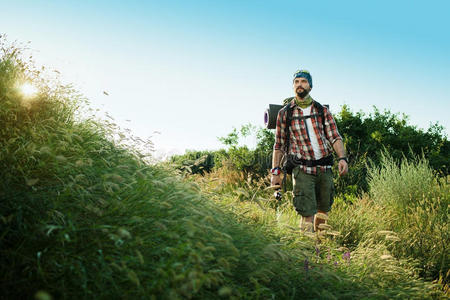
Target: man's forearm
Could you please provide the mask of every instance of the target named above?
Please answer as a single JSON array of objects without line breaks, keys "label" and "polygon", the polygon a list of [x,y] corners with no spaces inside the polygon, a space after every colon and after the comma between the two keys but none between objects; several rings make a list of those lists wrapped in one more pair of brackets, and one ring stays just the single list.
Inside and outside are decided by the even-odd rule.
[{"label": "man's forearm", "polygon": [[341,139],[339,139],[334,142],[333,147],[338,157],[346,157],[346,153],[343,142]]},{"label": "man's forearm", "polygon": [[273,151],[272,168],[279,167],[280,167],[280,165],[281,159],[283,155],[283,151],[281,150],[275,150]]}]

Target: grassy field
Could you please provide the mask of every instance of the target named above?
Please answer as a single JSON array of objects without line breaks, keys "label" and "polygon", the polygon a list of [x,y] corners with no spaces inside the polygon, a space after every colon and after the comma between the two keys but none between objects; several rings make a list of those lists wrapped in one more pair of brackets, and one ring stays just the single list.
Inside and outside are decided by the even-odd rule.
[{"label": "grassy field", "polygon": [[[382,195],[377,187],[393,181],[396,168],[375,170],[371,174],[372,194],[350,203],[337,200],[330,222],[334,230],[323,236],[301,234],[288,193],[280,203],[272,199],[267,180],[250,181],[241,174],[224,166],[204,176],[187,176],[164,165],[150,165],[131,143],[134,139],[120,132],[113,123],[80,116],[80,112],[88,110],[86,100],[69,86],[43,79],[41,71],[22,59],[18,48],[1,45],[0,66],[0,266],[1,298],[10,299],[158,299],[300,299],[444,299],[448,268],[448,184],[431,179],[420,186],[412,179],[430,174],[412,174],[411,184],[419,190],[410,195],[396,192],[409,190],[408,186]],[[28,80],[38,86],[38,93],[31,98],[25,96],[18,87]]]}]

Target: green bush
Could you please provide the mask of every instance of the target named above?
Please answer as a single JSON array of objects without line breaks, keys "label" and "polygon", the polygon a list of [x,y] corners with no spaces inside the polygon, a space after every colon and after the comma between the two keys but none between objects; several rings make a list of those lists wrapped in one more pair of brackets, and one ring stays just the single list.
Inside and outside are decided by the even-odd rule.
[{"label": "green bush", "polygon": [[213,151],[203,151],[187,150],[185,154],[181,155],[174,155],[170,157],[169,162],[172,166],[181,171],[190,173],[191,174],[200,174],[202,175],[206,172],[211,172],[215,165],[214,160],[215,162],[216,153]]},{"label": "green bush", "polygon": [[366,162],[370,160],[376,165],[380,166],[383,159],[382,154],[385,150],[396,160],[400,160],[404,157],[411,159],[421,154],[427,159],[432,170],[441,177],[445,178],[450,173],[450,144],[442,126],[435,124],[431,126],[425,131],[409,124],[407,116],[392,113],[387,110],[382,112],[375,107],[373,113],[367,114],[361,112],[353,113],[348,106],[344,105],[339,113],[335,117],[339,131],[343,138],[350,159],[349,170],[349,176],[337,179],[337,191],[343,193],[347,193],[346,186],[356,187],[359,196],[368,191]]},{"label": "green bush", "polygon": [[[219,168],[225,165],[231,168],[244,173],[246,177],[260,178],[266,176],[271,166],[271,161],[274,136],[270,130],[260,128],[258,129],[254,126],[248,124],[241,127],[239,131],[234,128],[232,132],[225,137],[218,138],[227,148],[214,151],[202,151],[188,150],[184,155],[174,155],[169,159],[169,163],[178,170],[192,174],[199,174],[203,175],[207,172],[211,172],[215,168]],[[255,149],[251,149],[246,146],[239,145],[240,139],[248,137],[252,135],[256,136],[257,142]]]},{"label": "green bush", "polygon": [[[243,125],[239,131],[235,128],[225,137],[218,138],[228,149],[216,153],[215,165],[219,167],[226,165],[240,172],[243,172],[245,177],[250,177],[254,179],[262,178],[266,176],[271,168],[272,162],[272,156],[274,137],[274,133],[271,131],[262,127],[258,128],[250,124]],[[256,141],[257,141],[255,149],[250,149],[246,146],[239,145],[240,140],[252,136],[256,137]]]}]

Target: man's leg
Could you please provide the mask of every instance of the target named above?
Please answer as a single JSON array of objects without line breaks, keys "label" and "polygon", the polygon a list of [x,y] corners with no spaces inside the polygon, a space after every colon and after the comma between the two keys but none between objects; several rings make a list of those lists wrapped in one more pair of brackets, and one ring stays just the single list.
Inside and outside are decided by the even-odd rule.
[{"label": "man's leg", "polygon": [[318,226],[325,223],[328,219],[328,213],[331,209],[331,205],[333,201],[334,195],[334,187],[333,178],[331,170],[327,169],[325,172],[318,174],[318,179],[316,187],[317,201],[318,212],[315,217],[314,226],[315,230],[318,230]]},{"label": "man's leg", "polygon": [[294,199],[293,203],[298,214],[302,216],[301,218],[300,227],[302,230],[309,231],[313,232],[313,225],[314,215],[317,211],[315,185],[316,176],[304,173],[299,167],[295,167],[292,173],[293,179],[293,187]]},{"label": "man's leg", "polygon": [[306,232],[314,232],[314,216],[301,216],[300,225],[300,229]]}]

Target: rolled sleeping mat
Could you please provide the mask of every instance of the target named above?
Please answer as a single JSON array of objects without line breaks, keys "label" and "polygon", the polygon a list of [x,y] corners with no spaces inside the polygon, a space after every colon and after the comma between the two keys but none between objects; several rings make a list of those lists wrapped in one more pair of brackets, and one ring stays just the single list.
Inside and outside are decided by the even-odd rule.
[{"label": "rolled sleeping mat", "polygon": [[283,105],[271,104],[269,104],[269,108],[267,109],[266,110],[264,114],[264,123],[267,129],[275,129],[276,127],[276,122],[278,113],[281,108],[283,108]]}]

